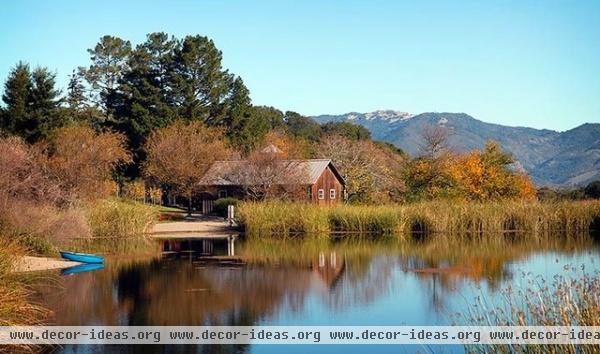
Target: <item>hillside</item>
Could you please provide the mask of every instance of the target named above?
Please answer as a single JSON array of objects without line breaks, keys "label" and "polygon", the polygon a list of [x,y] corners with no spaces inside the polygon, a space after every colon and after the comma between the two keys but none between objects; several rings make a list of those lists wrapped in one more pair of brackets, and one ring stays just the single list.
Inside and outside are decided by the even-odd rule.
[{"label": "hillside", "polygon": [[349,121],[364,126],[370,130],[374,139],[390,142],[414,156],[419,154],[422,130],[428,125],[438,125],[446,127],[450,133],[449,144],[452,149],[461,152],[483,147],[487,140],[496,140],[517,159],[519,165],[527,171],[538,185],[565,186],[583,185],[593,180],[600,179],[600,124],[585,124],[570,130],[563,132],[522,127],[512,127],[483,122],[463,113],[425,113],[414,115],[404,112],[384,110],[367,113],[351,113],[340,115],[323,115],[311,117],[321,124],[330,121]]}]

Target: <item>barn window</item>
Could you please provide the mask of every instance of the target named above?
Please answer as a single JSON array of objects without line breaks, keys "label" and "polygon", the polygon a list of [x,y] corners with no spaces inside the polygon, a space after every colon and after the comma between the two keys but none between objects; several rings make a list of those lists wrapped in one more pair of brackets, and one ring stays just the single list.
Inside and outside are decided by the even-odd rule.
[{"label": "barn window", "polygon": [[307,188],[307,195],[308,199],[312,199],[313,195],[312,197],[312,187],[310,186],[308,187]]},{"label": "barn window", "polygon": [[325,199],[325,194],[324,189],[319,189],[318,192],[318,199],[321,200]]},{"label": "barn window", "polygon": [[227,190],[219,190],[218,193],[218,198],[226,198],[227,196]]},{"label": "barn window", "polygon": [[330,199],[336,199],[336,189],[330,189]]}]

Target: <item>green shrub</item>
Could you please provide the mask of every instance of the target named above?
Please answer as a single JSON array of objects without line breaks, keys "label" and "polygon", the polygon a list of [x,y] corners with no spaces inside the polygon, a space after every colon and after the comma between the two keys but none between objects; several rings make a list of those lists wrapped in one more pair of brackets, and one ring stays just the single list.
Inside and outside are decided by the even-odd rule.
[{"label": "green shrub", "polygon": [[230,205],[237,206],[239,201],[238,199],[227,197],[228,198],[223,198],[217,199],[214,203],[214,213],[218,215],[223,217],[227,217],[227,213],[228,205]]}]

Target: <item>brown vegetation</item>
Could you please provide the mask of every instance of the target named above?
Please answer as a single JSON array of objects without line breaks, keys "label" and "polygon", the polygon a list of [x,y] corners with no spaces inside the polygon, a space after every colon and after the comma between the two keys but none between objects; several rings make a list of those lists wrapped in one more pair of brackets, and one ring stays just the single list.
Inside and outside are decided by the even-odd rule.
[{"label": "brown vegetation", "polygon": [[369,140],[362,140],[354,141],[338,135],[332,135],[324,139],[317,148],[319,157],[330,159],[345,179],[347,191],[350,200],[356,202],[385,202],[402,200],[405,189],[401,174],[406,161],[406,157],[385,146],[379,145]]},{"label": "brown vegetation", "polygon": [[[49,315],[49,311],[40,306],[32,303],[28,300],[31,294],[30,289],[23,282],[16,278],[12,272],[18,259],[24,252],[22,248],[14,241],[10,241],[5,238],[0,236],[0,326],[35,325],[40,325],[45,318]],[[38,348],[33,346],[13,345],[4,345],[0,347],[0,352],[13,353],[27,353],[36,352]]]},{"label": "brown vegetation", "polygon": [[309,172],[298,163],[298,160],[293,160],[285,159],[286,153],[275,148],[274,144],[264,149],[253,152],[247,159],[248,163],[242,165],[234,171],[236,180],[240,181],[245,193],[253,200],[276,199],[296,199],[306,194],[305,188]]},{"label": "brown vegetation", "polygon": [[75,125],[56,130],[51,140],[31,146],[16,137],[0,138],[0,233],[17,241],[31,253],[46,253],[52,250],[53,246],[74,238],[85,238],[91,235],[89,224],[79,204],[83,201],[88,202],[114,194],[111,172],[121,163],[130,161],[130,156],[124,146],[124,139],[122,135],[109,132],[98,133],[86,126]]},{"label": "brown vegetation", "polygon": [[144,174],[148,179],[156,184],[167,186],[188,198],[190,208],[193,194],[197,191],[199,182],[214,161],[226,159],[230,153],[225,144],[222,130],[215,128],[209,128],[200,122],[189,122],[178,121],[168,126],[153,132],[146,145],[147,159],[144,166]]},{"label": "brown vegetation", "polygon": [[111,178],[111,173],[119,164],[131,162],[131,156],[126,148],[124,135],[117,133],[107,132],[97,133],[90,128],[82,125],[74,125],[57,130],[50,141],[44,148],[46,157],[45,166],[50,178],[65,192],[68,200],[83,199],[93,199],[107,196],[114,193],[117,188]]}]

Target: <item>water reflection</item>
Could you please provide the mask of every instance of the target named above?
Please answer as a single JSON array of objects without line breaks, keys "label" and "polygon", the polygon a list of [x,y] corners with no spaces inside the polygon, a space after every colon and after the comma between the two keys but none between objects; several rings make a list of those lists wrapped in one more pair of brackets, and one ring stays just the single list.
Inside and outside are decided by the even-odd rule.
[{"label": "water reflection", "polygon": [[[377,242],[362,240],[248,240],[236,243],[235,250],[231,250],[231,241],[225,238],[210,245],[189,241],[161,243],[155,256],[141,259],[107,259],[105,269],[59,278],[60,288],[43,286],[39,290],[39,300],[54,311],[53,322],[58,325],[268,325],[429,325],[450,323],[449,313],[461,311],[467,307],[469,299],[477,295],[496,296],[497,289],[515,281],[519,271],[525,270],[551,277],[566,263],[586,263],[590,269],[599,269],[593,261],[600,253],[591,241],[519,242],[494,241],[464,242],[448,239],[434,239],[427,242],[409,243],[391,238]],[[266,352],[274,349],[268,346],[156,347],[136,347],[141,352],[187,351],[192,352]],[[107,347],[103,351],[128,352],[125,348]],[[65,347],[62,351],[79,351],[81,347]],[[317,349],[324,352],[337,351],[336,347]],[[350,348],[342,347],[339,352],[347,352]],[[378,346],[373,351],[385,350]]]}]

